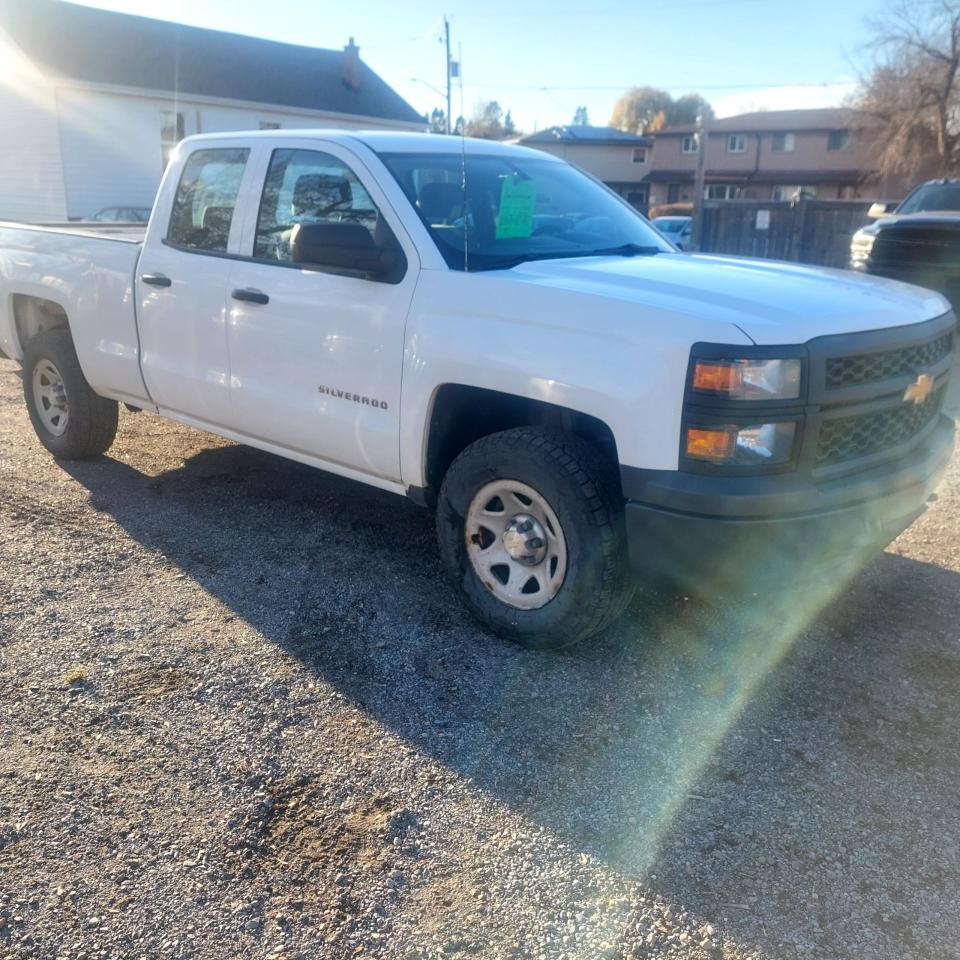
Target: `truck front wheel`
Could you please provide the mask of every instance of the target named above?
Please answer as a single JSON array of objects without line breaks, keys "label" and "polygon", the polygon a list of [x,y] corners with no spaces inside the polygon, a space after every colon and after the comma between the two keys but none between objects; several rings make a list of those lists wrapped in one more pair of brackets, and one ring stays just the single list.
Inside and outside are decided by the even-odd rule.
[{"label": "truck front wheel", "polygon": [[23,382],[25,399],[31,421],[38,438],[55,457],[66,459],[88,459],[104,454],[114,441],[118,426],[118,403],[99,396],[91,389],[82,372],[69,331],[62,328],[40,332],[30,340],[24,351]]},{"label": "truck front wheel", "polygon": [[436,515],[441,555],[450,577],[459,585],[472,612],[497,634],[532,648],[556,648],[571,645],[602,631],[623,611],[632,593],[626,555],[622,500],[614,466],[591,444],[574,435],[528,427],[509,430],[482,438],[465,449],[452,464],[442,484]]}]

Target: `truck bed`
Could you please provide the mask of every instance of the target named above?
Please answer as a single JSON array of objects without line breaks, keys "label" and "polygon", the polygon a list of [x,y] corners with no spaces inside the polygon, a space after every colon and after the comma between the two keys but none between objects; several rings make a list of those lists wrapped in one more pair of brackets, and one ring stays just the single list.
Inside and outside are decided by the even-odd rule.
[{"label": "truck bed", "polygon": [[149,404],[139,367],[139,344],[136,325],[134,277],[147,225],[84,223],[33,224],[0,222],[0,350],[12,359],[22,360],[24,345],[33,331],[43,324],[45,315],[61,313],[70,319],[71,332],[86,380],[101,395],[142,406]]}]

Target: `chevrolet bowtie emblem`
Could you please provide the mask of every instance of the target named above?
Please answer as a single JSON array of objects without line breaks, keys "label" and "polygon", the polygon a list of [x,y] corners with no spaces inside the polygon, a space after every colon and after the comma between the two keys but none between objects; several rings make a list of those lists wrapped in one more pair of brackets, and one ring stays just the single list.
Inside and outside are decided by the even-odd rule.
[{"label": "chevrolet bowtie emblem", "polygon": [[920,405],[929,397],[934,385],[934,380],[929,374],[922,374],[912,383],[906,389],[903,396],[904,401],[908,402],[912,402],[916,405]]}]

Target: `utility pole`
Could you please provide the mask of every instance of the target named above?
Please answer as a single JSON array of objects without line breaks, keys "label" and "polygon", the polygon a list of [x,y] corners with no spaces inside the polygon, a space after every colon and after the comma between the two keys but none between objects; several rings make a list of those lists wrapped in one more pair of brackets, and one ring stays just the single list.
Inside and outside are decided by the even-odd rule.
[{"label": "utility pole", "polygon": [[694,198],[693,221],[691,235],[691,246],[694,251],[700,251],[702,237],[705,184],[705,157],[708,140],[708,133],[706,127],[706,117],[701,110],[696,119],[697,161],[694,188]]},{"label": "utility pole", "polygon": [[451,115],[452,108],[451,85],[451,75],[450,30],[449,22],[445,14],[444,19],[444,25],[446,56],[446,100],[447,104],[446,119],[446,134],[451,134],[453,129]]}]

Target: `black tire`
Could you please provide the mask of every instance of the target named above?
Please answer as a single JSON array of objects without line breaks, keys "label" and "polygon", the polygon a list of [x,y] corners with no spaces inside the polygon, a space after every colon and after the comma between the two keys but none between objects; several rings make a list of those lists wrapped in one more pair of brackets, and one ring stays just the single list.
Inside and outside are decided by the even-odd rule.
[{"label": "black tire", "polygon": [[[449,468],[441,487],[437,509],[437,529],[441,556],[448,575],[461,589],[470,611],[497,635],[535,649],[556,649],[576,644],[604,630],[622,613],[634,592],[626,554],[623,501],[615,466],[589,443],[574,435],[531,427],[521,427],[484,437],[466,448]],[[519,609],[496,596],[480,579],[468,555],[465,522],[471,501],[484,486],[499,479],[518,481],[534,489],[546,500],[559,521],[567,547],[566,573],[557,594],[539,609]]]},{"label": "black tire", "polygon": [[[98,395],[91,389],[82,372],[69,331],[64,328],[40,332],[29,341],[24,351],[23,370],[24,395],[31,422],[40,441],[55,457],[68,460],[80,460],[98,457],[107,451],[113,443],[118,428],[118,403]],[[64,432],[58,437],[46,424],[38,407],[34,389],[34,369],[43,361],[50,361],[61,376],[69,414]]]}]

